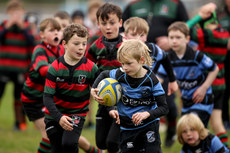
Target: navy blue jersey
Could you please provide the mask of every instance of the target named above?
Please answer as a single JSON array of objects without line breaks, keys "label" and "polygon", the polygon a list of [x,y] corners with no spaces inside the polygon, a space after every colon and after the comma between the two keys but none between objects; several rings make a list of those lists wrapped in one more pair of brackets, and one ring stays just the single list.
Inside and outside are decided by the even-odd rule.
[{"label": "navy blue jersey", "polygon": [[200,141],[199,145],[193,147],[188,145],[189,144],[184,144],[182,148],[181,153],[199,153],[197,152],[202,153],[229,153],[229,151],[223,144],[218,137],[210,133],[209,134],[205,139]]},{"label": "navy blue jersey", "polygon": [[[94,83],[93,88],[95,88],[101,79],[108,77],[116,79],[121,84],[122,88],[122,96],[121,100],[117,104],[117,109],[119,114],[120,120],[120,125],[121,129],[126,130],[134,130],[145,126],[157,120],[162,116],[167,114],[168,110],[167,104],[165,98],[165,93],[160,83],[152,71],[146,67],[145,67],[148,71],[145,76],[141,78],[133,78],[124,73],[121,68],[110,70],[112,71],[105,71],[101,73]],[[146,111],[150,112],[150,117],[143,121],[138,125],[134,125],[132,121],[132,115],[138,112],[143,112]]]},{"label": "navy blue jersey", "polygon": [[[188,46],[187,45],[187,49],[182,59],[179,59],[175,52],[171,50],[168,54],[168,56],[171,62],[181,93],[181,97],[184,103],[183,102],[183,107],[182,112],[186,112],[190,109],[196,109],[205,111],[211,114],[213,108],[213,104],[208,103],[208,95],[212,95],[212,91],[211,87],[208,88],[203,102],[195,105],[193,105],[192,98],[195,91],[203,84],[206,79],[208,72],[208,71],[212,71],[216,68],[216,64],[207,56],[202,53],[201,52],[192,50],[193,49]],[[165,73],[162,67],[160,67],[158,72],[159,76],[163,76],[166,74]]]}]

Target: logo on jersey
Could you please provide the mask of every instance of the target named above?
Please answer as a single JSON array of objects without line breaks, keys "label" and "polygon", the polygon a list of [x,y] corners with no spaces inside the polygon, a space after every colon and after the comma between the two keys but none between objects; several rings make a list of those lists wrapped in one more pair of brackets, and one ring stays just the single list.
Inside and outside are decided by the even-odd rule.
[{"label": "logo on jersey", "polygon": [[79,75],[78,79],[78,83],[81,84],[85,83],[86,79],[86,75]]},{"label": "logo on jersey", "polygon": [[130,148],[128,149],[133,148],[134,148],[133,142],[127,142],[127,148]]},{"label": "logo on jersey", "polygon": [[72,122],[73,126],[79,127],[78,126],[78,125],[80,122],[81,118],[79,116],[73,115],[72,118]]},{"label": "logo on jersey", "polygon": [[151,93],[149,88],[142,88],[141,91],[142,97],[146,97],[150,95],[150,93]]},{"label": "logo on jersey", "polygon": [[169,12],[168,7],[167,5],[162,5],[160,12],[160,14],[164,15],[168,14],[168,10]]},{"label": "logo on jersey", "polygon": [[202,153],[202,149],[200,148],[196,150],[195,149],[195,153]]},{"label": "logo on jersey", "polygon": [[155,138],[154,133],[156,133],[152,131],[148,131],[146,134],[147,138],[147,141],[150,142],[150,143],[155,141]]},{"label": "logo on jersey", "polygon": [[59,77],[57,77],[56,80],[56,82],[64,82],[64,79]]}]

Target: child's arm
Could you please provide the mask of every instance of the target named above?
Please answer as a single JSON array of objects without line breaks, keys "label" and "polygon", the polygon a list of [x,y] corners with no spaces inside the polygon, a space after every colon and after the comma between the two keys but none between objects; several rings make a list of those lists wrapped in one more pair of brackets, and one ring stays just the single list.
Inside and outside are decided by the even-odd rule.
[{"label": "child's arm", "polygon": [[91,90],[91,94],[93,98],[94,99],[100,104],[104,104],[103,98],[98,96],[97,95],[97,94],[99,90],[98,91],[97,87],[100,81],[104,79],[105,78],[109,77],[109,70],[108,70],[101,72],[99,76],[98,76],[94,82],[92,87]]},{"label": "child's arm", "polygon": [[168,92],[167,95],[171,95],[173,93],[178,90],[178,85],[176,81],[175,74],[174,76],[173,68],[167,54],[165,55],[166,57],[162,60],[162,64],[164,68],[167,73],[169,80],[168,88]]},{"label": "child's arm", "polygon": [[167,114],[169,110],[168,111],[168,106],[166,100],[165,95],[162,95],[155,97],[156,102],[157,100],[157,105],[158,107],[156,109],[148,111],[135,113],[132,117],[133,123],[138,125],[141,121],[146,119],[150,117],[151,119],[152,120],[153,120],[160,117],[165,115]]},{"label": "child's arm", "polygon": [[216,7],[216,4],[214,3],[209,3],[205,5],[200,8],[200,10],[196,16],[186,22],[186,24],[187,24],[189,28],[191,28],[197,23],[201,21],[206,19],[211,16],[211,14],[215,11]]},{"label": "child's arm", "polygon": [[209,72],[207,77],[204,83],[194,92],[192,100],[196,103],[202,102],[206,94],[207,89],[211,86],[212,83],[215,79],[219,71],[219,69],[217,65],[214,70]]}]

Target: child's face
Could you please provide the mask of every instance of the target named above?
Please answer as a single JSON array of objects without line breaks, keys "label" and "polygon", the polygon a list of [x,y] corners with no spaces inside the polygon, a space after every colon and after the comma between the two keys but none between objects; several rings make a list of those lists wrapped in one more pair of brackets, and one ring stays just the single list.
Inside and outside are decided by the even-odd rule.
[{"label": "child's face", "polygon": [[181,31],[177,30],[173,30],[169,31],[168,35],[169,47],[173,49],[176,52],[184,52],[189,41],[189,36],[185,36]]},{"label": "child's face", "polygon": [[128,30],[127,34],[126,32],[125,35],[127,39],[138,39],[142,41],[142,42],[146,42],[147,38],[147,34],[143,32],[142,33],[138,33],[133,30]]},{"label": "child's face", "polygon": [[185,143],[191,146],[197,146],[200,142],[199,134],[197,130],[194,129],[187,125],[186,125],[183,130],[182,133],[182,137]]},{"label": "child's face", "polygon": [[51,27],[50,23],[45,29],[45,30],[40,32],[40,36],[42,40],[52,46],[58,46],[61,40],[62,35],[60,30],[54,29],[52,25]]},{"label": "child's face", "polygon": [[72,36],[72,37],[68,42],[67,44],[65,40],[63,40],[63,45],[66,51],[66,56],[73,61],[78,61],[84,56],[87,45],[87,37],[78,37],[76,34]]},{"label": "child's face", "polygon": [[119,33],[119,29],[122,25],[122,20],[119,20],[119,19],[116,14],[108,14],[109,17],[108,20],[103,21],[100,17],[99,19],[98,26],[103,34],[107,39],[113,39],[118,37]]},{"label": "child's face", "polygon": [[20,8],[13,10],[9,10],[7,13],[9,17],[9,20],[24,20],[24,16],[25,12],[24,9],[18,9]]},{"label": "child's face", "polygon": [[[61,26],[61,32],[63,35],[64,28],[70,24],[70,21],[67,19],[62,19],[58,17],[55,17],[55,20],[58,21],[58,22]],[[63,37],[62,35],[61,38]]]},{"label": "child's face", "polygon": [[144,57],[142,57],[139,61],[139,62],[135,59],[132,57],[128,57],[126,58],[127,60],[121,62],[123,70],[124,70],[126,74],[134,78],[139,77],[137,76],[141,76],[141,69],[143,68],[142,66],[144,62]]}]

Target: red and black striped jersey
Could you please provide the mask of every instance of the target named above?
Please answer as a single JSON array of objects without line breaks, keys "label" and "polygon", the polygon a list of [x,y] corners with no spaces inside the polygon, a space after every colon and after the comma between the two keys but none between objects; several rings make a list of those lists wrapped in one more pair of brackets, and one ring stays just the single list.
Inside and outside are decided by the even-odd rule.
[{"label": "red and black striped jersey", "polygon": [[30,67],[29,74],[24,84],[23,90],[22,91],[21,98],[22,102],[35,102],[39,101],[42,102],[44,88],[45,82],[45,76],[42,76],[39,70],[42,68],[47,67],[47,71],[48,69],[48,68],[53,61],[61,56],[65,53],[64,49],[62,45],[60,45],[56,47],[52,47],[44,42],[40,43],[42,44],[37,45],[34,49],[32,56],[31,64]]},{"label": "red and black striped jersey", "polygon": [[30,64],[31,55],[34,45],[34,38],[31,32],[31,30],[28,23],[26,21],[24,24],[25,29],[22,29],[16,25],[11,26],[8,30],[5,26],[7,22],[8,21],[4,21],[0,26],[0,71],[3,72],[10,72],[23,73],[27,72]]},{"label": "red and black striped jersey", "polygon": [[95,41],[91,46],[88,51],[86,55],[86,57],[93,61],[95,63],[96,63],[100,71],[107,70],[109,70],[120,67],[121,66],[120,62],[117,61],[117,52],[122,42],[122,38],[123,39],[121,35],[119,35],[118,38],[113,39],[115,40],[109,40],[102,36]]},{"label": "red and black striped jersey", "polygon": [[224,90],[225,88],[225,83],[224,72],[225,74],[224,64],[227,53],[227,46],[228,40],[230,36],[229,32],[225,30],[222,28],[218,27],[218,28],[214,30],[204,29],[199,28],[195,30],[195,27],[194,30],[192,32],[192,39],[199,43],[198,49],[203,52],[208,56],[218,65],[219,69],[218,75],[217,76],[212,85],[213,90]]},{"label": "red and black striped jersey", "polygon": [[[98,68],[95,63],[85,57],[82,58],[76,65],[72,66],[66,63],[63,56],[59,58],[52,63],[48,71],[44,91],[44,103],[47,109],[45,112],[47,118],[51,118],[59,120],[61,118],[57,114],[70,116],[73,115],[79,115],[85,117],[88,111],[88,107],[90,96],[90,87],[93,83],[96,77],[98,72]],[[55,112],[48,106],[55,105],[57,109]]]}]

